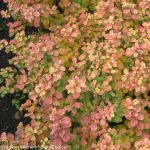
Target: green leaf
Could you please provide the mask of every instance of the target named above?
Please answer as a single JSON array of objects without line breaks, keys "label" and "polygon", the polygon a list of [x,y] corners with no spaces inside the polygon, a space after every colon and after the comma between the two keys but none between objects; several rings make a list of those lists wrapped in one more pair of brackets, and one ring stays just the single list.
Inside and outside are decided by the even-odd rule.
[{"label": "green leaf", "polygon": [[67,83],[69,77],[67,75],[63,75],[63,77],[59,80],[58,80],[56,84],[56,88],[59,92],[63,92],[65,89],[65,87]]},{"label": "green leaf", "polygon": [[83,104],[83,110],[82,108],[83,112],[89,112],[92,106],[92,103],[93,97],[92,93],[84,93],[80,94],[84,97],[81,99],[81,101]]},{"label": "green leaf", "polygon": [[120,116],[116,115],[112,120],[113,122],[118,123],[122,122],[122,118]]},{"label": "green leaf", "polygon": [[[71,150],[79,150],[78,144],[79,146],[80,141],[79,137],[76,136],[73,141],[71,145]],[[80,150],[82,150],[81,148]]]},{"label": "green leaf", "polygon": [[9,85],[9,87],[11,87],[12,88],[15,84],[16,83],[15,79],[12,79]]},{"label": "green leaf", "polygon": [[22,0],[16,0],[17,3],[22,3]]},{"label": "green leaf", "polygon": [[102,97],[103,97],[110,100],[112,97],[109,92],[105,92]]},{"label": "green leaf", "polygon": [[122,106],[121,106],[116,109],[117,111],[115,112],[119,115],[117,116],[123,117],[124,115],[124,108],[123,110]]},{"label": "green leaf", "polygon": [[104,37],[100,37],[99,40],[99,42],[102,42],[106,39]]},{"label": "green leaf", "polygon": [[2,78],[0,78],[0,84],[3,83],[4,79]]},{"label": "green leaf", "polygon": [[15,99],[12,100],[12,105],[14,105],[18,110],[20,106],[20,100],[15,98]]},{"label": "green leaf", "polygon": [[44,58],[48,61],[52,60],[51,59],[51,55],[50,55],[47,53],[46,53]]},{"label": "green leaf", "polygon": [[26,87],[23,92],[26,93],[27,93],[33,89],[33,85],[30,83],[26,85]]}]

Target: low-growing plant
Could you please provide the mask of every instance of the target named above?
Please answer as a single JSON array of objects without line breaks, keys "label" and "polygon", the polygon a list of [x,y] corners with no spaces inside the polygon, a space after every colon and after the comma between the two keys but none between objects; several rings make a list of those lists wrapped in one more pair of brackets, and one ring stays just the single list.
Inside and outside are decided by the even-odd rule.
[{"label": "low-growing plant", "polygon": [[[150,24],[150,4],[149,0],[93,0],[59,0],[61,1],[41,0],[3,0],[8,6],[8,11],[1,11],[2,16],[6,18],[10,16],[16,21],[7,23],[10,36],[15,38],[9,41],[4,39],[0,41],[0,47],[5,49],[6,52],[11,52],[16,55],[10,60],[10,64],[14,65],[16,69],[9,67],[1,69],[0,74],[0,83],[4,84],[0,89],[1,96],[10,93],[21,92],[28,95],[26,101],[20,106],[20,98],[13,100],[13,104],[21,111],[26,110],[25,117],[31,117],[31,123],[25,126],[20,122],[17,128],[15,135],[3,132],[1,136],[1,143],[6,144],[39,146],[46,149],[47,146],[56,145],[64,146],[69,150],[122,150],[127,149],[134,150],[146,150],[150,149],[149,131],[150,127],[150,115],[147,109],[150,105],[149,101],[150,97],[149,93],[150,87],[150,42],[149,38]],[[37,28],[38,33],[26,34],[26,26]],[[47,32],[42,31],[44,28]]]}]

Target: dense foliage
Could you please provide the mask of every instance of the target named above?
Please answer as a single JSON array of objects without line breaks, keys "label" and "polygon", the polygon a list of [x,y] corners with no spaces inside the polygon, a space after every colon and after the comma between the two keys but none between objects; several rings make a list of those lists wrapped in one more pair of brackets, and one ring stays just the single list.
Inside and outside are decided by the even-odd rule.
[{"label": "dense foliage", "polygon": [[[13,17],[14,21],[7,24],[9,28],[9,34],[12,39],[8,41],[4,39],[0,41],[0,49],[4,48],[6,52],[13,52],[16,56],[8,62],[15,67],[7,67],[0,70],[0,84],[3,84],[0,89],[1,96],[5,96],[6,94],[21,91],[28,94],[28,98],[25,103],[19,106],[19,102],[21,98],[15,103],[20,111],[27,110],[25,116],[31,118],[31,123],[25,126],[20,122],[17,128],[15,135],[3,132],[1,136],[1,144],[24,145],[46,147],[52,145],[59,145],[64,146],[68,150],[150,150],[150,116],[149,112],[150,102],[150,40],[150,0],[62,0],[58,1],[52,0],[4,0],[8,5],[8,11],[1,11],[1,15],[5,18]],[[27,34],[25,29],[30,26],[38,29],[35,33]]]}]

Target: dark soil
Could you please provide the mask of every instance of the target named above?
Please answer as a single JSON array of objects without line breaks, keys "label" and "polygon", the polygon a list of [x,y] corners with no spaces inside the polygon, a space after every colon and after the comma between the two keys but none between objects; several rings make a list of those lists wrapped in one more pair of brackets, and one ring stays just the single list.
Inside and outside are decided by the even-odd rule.
[{"label": "dark soil", "polygon": [[3,68],[10,66],[8,60],[14,57],[14,54],[12,53],[7,53],[3,50],[0,50],[0,69]]},{"label": "dark soil", "polygon": [[19,112],[16,108],[16,107],[12,105],[12,100],[15,96],[15,94],[9,94],[4,97],[5,98],[0,98],[0,133],[4,132],[4,130],[7,134],[8,132],[12,133],[15,133],[17,127],[19,123],[19,122],[23,122],[24,125],[28,124],[30,121],[30,119],[28,118],[23,117],[23,116],[25,112],[23,112],[23,114],[20,113],[18,118],[15,117],[18,112],[19,114]]}]

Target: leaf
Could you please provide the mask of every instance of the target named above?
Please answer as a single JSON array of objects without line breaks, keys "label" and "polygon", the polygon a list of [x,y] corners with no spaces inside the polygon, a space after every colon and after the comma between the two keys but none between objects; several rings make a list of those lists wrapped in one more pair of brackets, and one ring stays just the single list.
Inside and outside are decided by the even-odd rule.
[{"label": "leaf", "polygon": [[106,92],[101,96],[103,97],[110,100],[112,97],[109,93],[110,92]]},{"label": "leaf", "polygon": [[122,122],[122,118],[120,116],[116,115],[112,120],[113,122],[118,123]]},{"label": "leaf", "polygon": [[16,0],[17,3],[22,3],[22,0]]},{"label": "leaf", "polygon": [[93,97],[92,93],[82,93],[83,99],[82,97],[81,101],[83,104],[83,109],[81,109],[85,112],[89,112],[90,108],[91,110],[92,105],[92,101]]},{"label": "leaf", "polygon": [[59,80],[58,80],[56,84],[56,88],[59,92],[63,93],[61,92],[65,91],[65,87],[69,78],[67,75],[63,75],[63,77]]},{"label": "leaf", "polygon": [[51,54],[50,56],[47,52],[44,57],[47,61],[50,61],[51,59]]},{"label": "leaf", "polygon": [[2,78],[0,78],[0,84],[3,83],[4,79]]},{"label": "leaf", "polygon": [[102,42],[106,39],[104,37],[99,37],[99,42]]},{"label": "leaf", "polygon": [[125,116],[124,115],[124,109],[122,105],[119,105],[116,109],[115,115],[116,114],[121,117]]},{"label": "leaf", "polygon": [[84,149],[79,148],[80,138],[76,136],[73,140],[73,141],[71,145],[71,150],[80,150],[78,149],[82,150]]},{"label": "leaf", "polygon": [[12,100],[12,105],[14,105],[18,110],[20,106],[20,100],[15,98],[15,99]]},{"label": "leaf", "polygon": [[24,88],[24,93],[27,93],[33,89],[33,86],[30,82],[28,85],[27,83],[25,90]]}]

